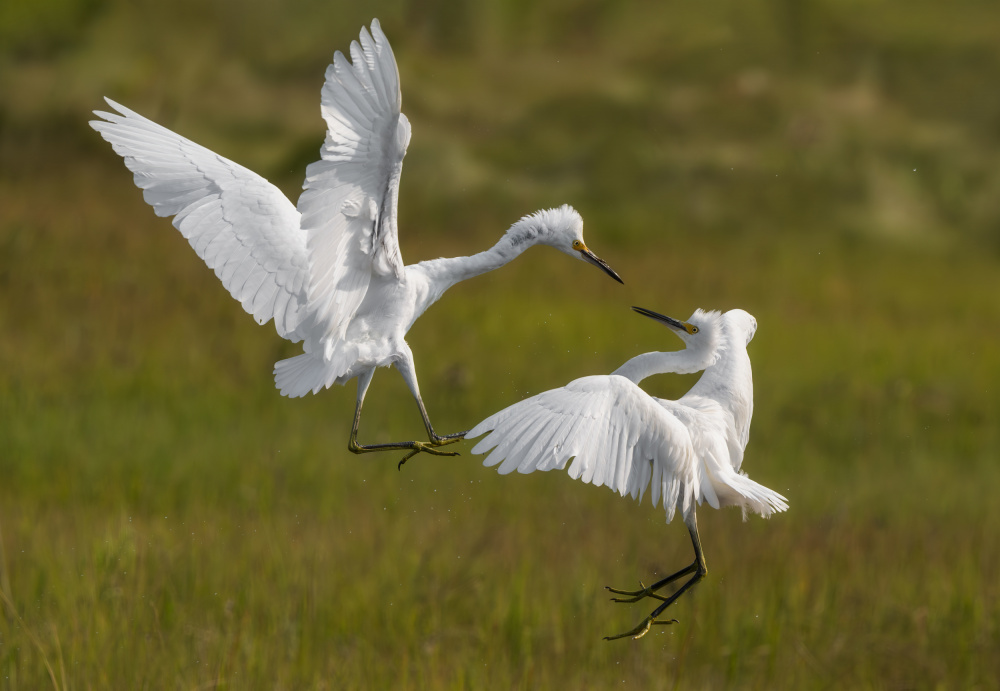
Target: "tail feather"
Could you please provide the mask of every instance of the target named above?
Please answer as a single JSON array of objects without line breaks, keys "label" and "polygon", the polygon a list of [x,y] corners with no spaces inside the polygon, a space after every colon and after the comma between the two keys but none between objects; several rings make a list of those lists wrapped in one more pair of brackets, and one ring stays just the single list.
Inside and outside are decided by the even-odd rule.
[{"label": "tail feather", "polygon": [[312,353],[305,353],[294,357],[276,362],[274,369],[275,383],[281,394],[292,398],[304,396],[309,393],[316,393],[330,385],[334,378],[328,370],[328,366],[322,358]]},{"label": "tail feather", "polygon": [[[740,506],[743,510],[744,520],[749,512],[756,513],[766,518],[773,513],[785,511],[788,507],[786,498],[778,493],[752,480],[746,474],[734,472],[720,479],[716,479],[716,489],[720,497],[724,499],[724,504]],[[719,492],[721,483],[724,483],[724,489]]]}]

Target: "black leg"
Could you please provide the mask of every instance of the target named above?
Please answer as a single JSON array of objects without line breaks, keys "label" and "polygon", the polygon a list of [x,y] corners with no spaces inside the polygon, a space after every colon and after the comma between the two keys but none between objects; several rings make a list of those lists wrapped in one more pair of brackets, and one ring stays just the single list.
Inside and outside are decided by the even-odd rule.
[{"label": "black leg", "polygon": [[[656,619],[682,595],[703,579],[708,572],[698,532],[696,514],[692,511],[690,517],[685,519],[692,541],[696,557],[692,564],[648,587],[643,586],[639,591],[626,591],[607,587],[610,592],[626,596],[622,598],[611,598],[615,602],[636,602],[646,597],[662,600],[661,604],[635,628],[621,634],[605,637],[605,640],[613,640],[626,637],[641,638],[655,625],[668,625],[676,623],[676,619],[660,620]],[[669,597],[660,596],[656,591],[687,574],[694,574]]]},{"label": "black leg", "polygon": [[[402,466],[406,461],[414,455],[421,452],[444,456],[453,456],[460,455],[456,452],[447,452],[436,450],[435,446],[441,445],[440,443],[411,441],[366,445],[359,444],[357,440],[362,408],[365,395],[372,378],[374,369],[358,377],[358,390],[355,414],[351,433],[348,444],[348,450],[357,454],[385,451],[402,450],[409,450],[408,454],[399,462],[398,467]],[[446,443],[454,443],[450,441]]]},{"label": "black leg", "polygon": [[[434,430],[420,393],[411,353],[407,350],[405,358],[395,363],[395,366],[402,376],[418,406],[419,411],[432,447],[443,446],[461,441],[465,437],[466,431],[448,435],[438,435]],[[410,454],[399,463],[401,465],[414,454]],[[457,454],[446,454],[442,452],[440,455],[459,455]]]}]

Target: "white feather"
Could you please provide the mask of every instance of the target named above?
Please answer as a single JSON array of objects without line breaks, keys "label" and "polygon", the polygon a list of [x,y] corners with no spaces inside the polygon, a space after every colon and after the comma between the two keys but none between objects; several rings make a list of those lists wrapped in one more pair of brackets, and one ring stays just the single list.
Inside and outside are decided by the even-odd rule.
[{"label": "white feather", "polygon": [[[715,508],[732,505],[766,516],[787,509],[785,498],[739,473],[752,410],[752,381],[746,347],[757,325],[749,314],[737,309],[723,315],[698,310],[687,323],[698,327],[697,333],[681,333],[688,346],[684,351],[648,354],[634,358],[613,374],[580,378],[561,388],[547,391],[513,405],[479,423],[465,435],[471,439],[489,432],[471,451],[477,454],[490,453],[483,465],[498,465],[502,474],[517,468],[522,473],[566,468],[570,477],[640,499],[651,484],[654,507],[661,498],[669,522],[676,510],[687,516],[702,501]],[[688,394],[677,401],[656,399],[645,392],[635,383],[653,372],[689,372],[704,368],[704,375]]]},{"label": "white feather", "polygon": [[[259,278],[258,286],[270,275],[277,289],[285,292],[296,307],[305,302],[305,297],[296,287],[296,278],[307,271],[308,262],[304,233],[299,226],[299,213],[278,189],[256,174],[156,124],[107,98],[116,113],[96,112],[103,119],[90,123],[125,161],[126,166],[133,172],[135,184],[144,190],[144,198],[159,216],[175,216],[174,224],[211,268],[230,266],[234,258],[249,260],[239,276],[234,265],[227,271],[217,272],[229,292],[247,308],[254,294],[246,289],[249,276]],[[279,335],[293,339],[293,326],[283,321],[274,323]],[[266,201],[267,213],[259,213],[258,208],[243,201],[248,195]],[[254,313],[255,318],[266,322],[276,315]]]},{"label": "white feather", "polygon": [[[303,354],[275,364],[275,383],[284,395],[301,396],[363,375],[359,406],[374,368],[392,365],[398,368],[415,398],[421,401],[412,356],[404,338],[414,321],[454,283],[503,266],[531,246],[544,243],[572,256],[600,264],[593,255],[582,256],[582,217],[569,206],[538,212],[516,222],[494,247],[475,256],[438,259],[404,267],[398,244],[397,211],[402,164],[412,131],[401,109],[399,74],[391,48],[376,19],[350,46],[351,61],[336,51],[322,87],[320,112],[328,130],[317,161],[307,166],[303,192],[296,207],[274,186],[255,173],[109,100],[113,113],[97,111],[99,119],[90,123],[125,161],[145,199],[159,216],[173,216],[173,223],[235,299],[260,323],[273,319],[278,334],[294,342],[303,341]],[[431,437],[435,436],[425,415],[424,420]]]}]

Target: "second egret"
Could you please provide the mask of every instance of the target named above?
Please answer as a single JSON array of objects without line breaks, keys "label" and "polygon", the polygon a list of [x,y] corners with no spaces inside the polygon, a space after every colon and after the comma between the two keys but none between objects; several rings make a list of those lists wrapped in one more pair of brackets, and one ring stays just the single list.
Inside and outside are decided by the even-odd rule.
[{"label": "second egret", "polygon": [[[649,597],[663,602],[633,630],[606,638],[643,637],[652,626],[674,623],[657,617],[706,575],[707,568],[697,527],[696,507],[704,501],[714,508],[734,506],[765,516],[788,509],[785,497],[749,479],[740,469],[748,440],[753,404],[752,372],[747,347],[757,328],[756,319],[743,310],[695,312],[686,323],[636,306],[634,311],[663,323],[687,344],[682,351],[646,353],[631,359],[610,375],[585,377],[517,403],[485,419],[466,434],[470,439],[492,431],[471,450],[480,454],[490,452],[483,465],[498,466],[499,473],[543,471],[568,468],[569,477],[598,486],[602,485],[640,500],[651,484],[653,506],[662,498],[668,523],[678,508],[688,528],[696,559],[689,565],[647,587],[640,582],[640,590],[608,589],[617,596],[614,602],[635,602]],[[654,398],[637,386],[642,379],[657,373],[692,373],[705,370],[692,389],[677,401]],[[657,591],[689,574],[690,578],[671,596],[662,596]]]}]

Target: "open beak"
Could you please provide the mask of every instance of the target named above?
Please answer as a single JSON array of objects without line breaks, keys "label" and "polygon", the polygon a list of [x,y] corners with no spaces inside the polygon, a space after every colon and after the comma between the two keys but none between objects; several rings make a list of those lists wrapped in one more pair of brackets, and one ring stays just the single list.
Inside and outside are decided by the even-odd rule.
[{"label": "open beak", "polygon": [[697,330],[692,325],[644,308],[633,306],[632,309],[636,312],[660,322],[677,331],[689,334],[694,333],[693,329]]},{"label": "open beak", "polygon": [[617,273],[603,260],[598,257],[588,249],[585,247],[579,250],[582,259],[599,268],[616,281],[622,284],[624,283]]}]

